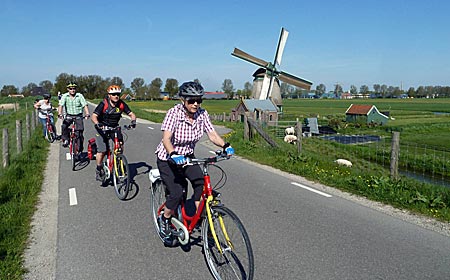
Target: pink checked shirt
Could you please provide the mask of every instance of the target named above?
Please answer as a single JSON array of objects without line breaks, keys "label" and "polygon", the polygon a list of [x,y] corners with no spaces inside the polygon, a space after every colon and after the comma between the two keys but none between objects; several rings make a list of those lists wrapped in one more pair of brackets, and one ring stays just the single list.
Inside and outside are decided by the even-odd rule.
[{"label": "pink checked shirt", "polygon": [[[161,129],[163,131],[170,131],[173,133],[172,138],[172,143],[176,152],[182,155],[186,155],[193,154],[196,143],[198,142],[205,132],[215,131],[208,114],[205,109],[201,108],[194,114],[194,119],[193,123],[190,123],[186,115],[185,107],[181,104],[177,104],[168,111],[162,124]],[[157,157],[161,160],[167,160],[168,154],[161,140],[156,150]]]}]

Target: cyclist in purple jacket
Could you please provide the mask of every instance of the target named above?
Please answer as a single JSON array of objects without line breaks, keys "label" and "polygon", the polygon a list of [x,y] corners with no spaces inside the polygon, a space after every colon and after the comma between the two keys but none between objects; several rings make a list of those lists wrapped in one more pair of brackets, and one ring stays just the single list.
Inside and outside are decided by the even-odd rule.
[{"label": "cyclist in purple jacket", "polygon": [[193,187],[194,191],[193,197],[197,208],[198,208],[204,183],[203,174],[200,165],[183,166],[186,162],[186,157],[194,157],[194,152],[195,146],[205,132],[211,142],[219,147],[223,148],[226,153],[230,155],[234,154],[234,149],[219,136],[212,124],[210,118],[206,110],[200,107],[204,93],[203,87],[198,82],[185,82],[179,88],[178,94],[181,100],[181,104],[177,104],[173,108],[169,109],[162,124],[163,137],[155,152],[157,156],[157,165],[162,179],[168,190],[169,194],[166,200],[164,212],[160,218],[162,235],[168,237],[170,233],[170,220],[182,198],[183,192],[183,186],[186,185],[186,178],[190,181]]}]

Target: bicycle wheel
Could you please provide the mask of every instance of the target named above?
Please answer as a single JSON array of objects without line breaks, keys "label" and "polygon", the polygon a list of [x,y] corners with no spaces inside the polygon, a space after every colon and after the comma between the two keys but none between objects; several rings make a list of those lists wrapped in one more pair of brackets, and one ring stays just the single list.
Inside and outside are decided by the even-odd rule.
[{"label": "bicycle wheel", "polygon": [[117,195],[119,199],[123,200],[127,197],[129,190],[129,186],[130,182],[129,177],[129,169],[128,162],[125,156],[126,155],[116,155],[115,158],[114,166],[113,171],[113,182],[116,194]]},{"label": "bicycle wheel", "polygon": [[77,143],[76,138],[71,138],[70,149],[71,158],[72,164],[72,170],[75,171],[76,163],[76,159],[78,151]]},{"label": "bicycle wheel", "polygon": [[55,140],[54,133],[52,127],[49,125],[47,125],[46,134],[46,140],[47,138],[48,142],[53,143]]},{"label": "bicycle wheel", "polygon": [[242,223],[236,215],[229,209],[223,206],[213,206],[211,209],[213,226],[222,251],[221,253],[215,242],[207,218],[204,219],[202,225],[202,233],[204,253],[209,268],[215,279],[253,279],[254,269],[254,259],[249,237]]},{"label": "bicycle wheel", "polygon": [[157,235],[161,240],[163,242],[165,241],[164,240],[160,233],[159,222],[159,218],[163,210],[159,211],[159,210],[165,201],[165,188],[161,180],[158,180],[151,184],[151,204],[152,218],[155,230]]}]

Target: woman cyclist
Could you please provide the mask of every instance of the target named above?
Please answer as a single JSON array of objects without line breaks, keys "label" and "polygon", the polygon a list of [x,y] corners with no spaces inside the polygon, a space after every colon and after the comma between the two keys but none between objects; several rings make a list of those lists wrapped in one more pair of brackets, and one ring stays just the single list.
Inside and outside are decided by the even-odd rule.
[{"label": "woman cyclist", "polygon": [[183,192],[183,186],[186,185],[186,178],[190,181],[194,190],[193,196],[197,209],[199,205],[204,183],[203,174],[200,165],[184,166],[187,157],[195,157],[194,152],[195,146],[205,132],[210,140],[216,145],[223,148],[228,155],[234,154],[234,149],[219,136],[212,124],[209,116],[206,110],[200,107],[204,93],[203,87],[198,82],[185,82],[180,86],[178,94],[182,103],[176,105],[168,111],[162,124],[161,129],[163,133],[162,139],[156,150],[157,160],[157,166],[160,172],[160,175],[169,192],[169,196],[167,197],[164,212],[160,217],[161,229],[161,234],[167,239],[170,233],[170,220],[182,198]]},{"label": "woman cyclist", "polygon": [[38,109],[38,115],[39,119],[42,124],[43,128],[43,134],[45,138],[47,135],[47,113],[50,117],[50,119],[52,127],[54,139],[56,139],[56,129],[54,125],[54,120],[52,111],[53,109],[50,99],[51,99],[51,95],[49,93],[45,93],[44,95],[43,93],[43,100],[40,100],[35,103],[34,106],[35,109]]}]

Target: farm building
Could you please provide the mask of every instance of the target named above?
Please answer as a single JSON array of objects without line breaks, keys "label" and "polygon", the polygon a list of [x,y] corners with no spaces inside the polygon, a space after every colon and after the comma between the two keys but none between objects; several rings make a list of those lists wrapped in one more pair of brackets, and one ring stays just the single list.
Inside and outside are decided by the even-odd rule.
[{"label": "farm building", "polygon": [[269,99],[264,100],[248,99],[241,99],[240,103],[236,107],[236,108],[232,110],[232,120],[244,122],[244,114],[252,118],[257,121],[263,121],[269,125],[273,125],[277,124],[278,120],[278,109],[276,105]]},{"label": "farm building", "polygon": [[202,97],[205,99],[227,99],[227,95],[223,92],[205,92],[204,96]]},{"label": "farm building", "polygon": [[389,118],[388,116],[382,113],[373,105],[363,105],[351,104],[349,108],[345,111],[346,117],[346,121],[356,123],[377,124],[382,125],[386,124]]}]

